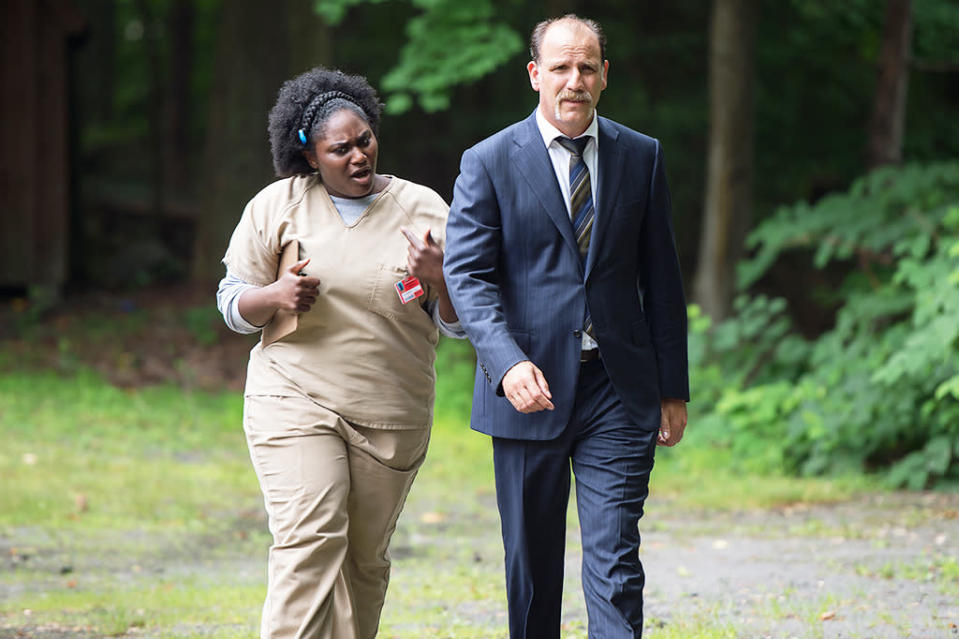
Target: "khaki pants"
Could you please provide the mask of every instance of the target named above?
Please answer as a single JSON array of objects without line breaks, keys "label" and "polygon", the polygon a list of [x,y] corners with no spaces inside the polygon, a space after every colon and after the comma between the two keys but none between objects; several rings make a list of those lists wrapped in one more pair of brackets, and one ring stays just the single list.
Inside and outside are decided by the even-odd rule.
[{"label": "khaki pants", "polygon": [[430,430],[380,430],[349,424],[336,414],[303,397],[249,396],[245,398],[244,427],[252,461],[263,493],[273,543],[269,552],[268,590],[261,625],[261,639],[372,639],[376,634],[390,574],[388,544],[414,477],[426,454]]}]

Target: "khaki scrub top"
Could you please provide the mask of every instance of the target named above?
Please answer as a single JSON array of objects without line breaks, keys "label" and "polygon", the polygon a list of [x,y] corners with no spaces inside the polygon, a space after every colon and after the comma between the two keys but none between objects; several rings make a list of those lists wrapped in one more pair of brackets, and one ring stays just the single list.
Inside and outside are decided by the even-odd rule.
[{"label": "khaki scrub top", "polygon": [[409,275],[407,267],[408,242],[399,230],[402,225],[421,237],[428,227],[439,244],[444,247],[447,204],[431,189],[394,177],[353,225],[345,225],[317,175],[281,179],[263,189],[247,205],[222,261],[230,271],[249,283],[262,286],[275,282],[280,255],[291,239],[300,242],[300,259],[311,258],[303,272],[320,280],[318,299],[310,311],[299,316],[296,331],[264,347],[261,341],[251,350],[245,395],[306,396],[349,421],[374,428],[393,429],[427,428],[432,422],[435,374],[433,366],[438,332],[423,304],[438,294],[424,283],[425,295],[403,305],[394,285]]}]

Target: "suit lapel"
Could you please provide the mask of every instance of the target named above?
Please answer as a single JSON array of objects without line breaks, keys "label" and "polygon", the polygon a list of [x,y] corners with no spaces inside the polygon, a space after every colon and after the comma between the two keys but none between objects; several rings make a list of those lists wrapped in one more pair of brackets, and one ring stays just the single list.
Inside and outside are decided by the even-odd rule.
[{"label": "suit lapel", "polygon": [[577,245],[562,194],[552,164],[536,123],[535,112],[524,123],[514,141],[517,148],[511,158],[515,168],[524,177],[538,202],[557,228],[568,247],[577,258],[576,263],[580,263]]},{"label": "suit lapel", "polygon": [[622,153],[621,146],[617,143],[618,133],[604,118],[600,118],[598,123],[599,151],[598,166],[597,170],[600,180],[597,191],[598,206],[596,210],[587,258],[585,274],[587,280],[595,263],[610,223],[610,218],[615,207],[620,185],[625,167],[621,157]]}]

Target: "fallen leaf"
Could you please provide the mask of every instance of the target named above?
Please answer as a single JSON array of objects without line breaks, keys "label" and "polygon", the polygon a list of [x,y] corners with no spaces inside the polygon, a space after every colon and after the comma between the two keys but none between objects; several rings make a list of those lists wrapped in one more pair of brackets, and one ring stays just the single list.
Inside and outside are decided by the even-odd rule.
[{"label": "fallen leaf", "polygon": [[89,508],[88,504],[88,500],[87,496],[83,493],[75,493],[74,496],[75,508],[78,513],[82,513],[87,512]]},{"label": "fallen leaf", "polygon": [[828,611],[821,614],[821,620],[824,621],[834,619],[836,615],[836,611]]},{"label": "fallen leaf", "polygon": [[446,517],[444,514],[435,512],[426,512],[421,515],[420,519],[423,523],[432,524],[436,524],[445,521]]}]

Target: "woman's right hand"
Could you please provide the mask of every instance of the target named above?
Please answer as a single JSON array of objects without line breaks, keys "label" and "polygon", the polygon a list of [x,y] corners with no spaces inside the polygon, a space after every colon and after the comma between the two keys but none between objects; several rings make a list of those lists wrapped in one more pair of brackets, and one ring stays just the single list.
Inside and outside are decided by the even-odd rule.
[{"label": "woman's right hand", "polygon": [[300,274],[309,262],[309,258],[293,265],[275,282],[271,285],[276,302],[276,309],[290,312],[303,313],[310,311],[317,298],[320,281],[318,278]]},{"label": "woman's right hand", "polygon": [[317,299],[320,280],[315,277],[300,275],[300,271],[311,261],[307,259],[293,265],[282,274],[277,281],[267,286],[251,288],[241,294],[238,300],[238,310],[244,319],[255,326],[264,326],[274,315],[279,310],[296,313],[307,313]]}]

